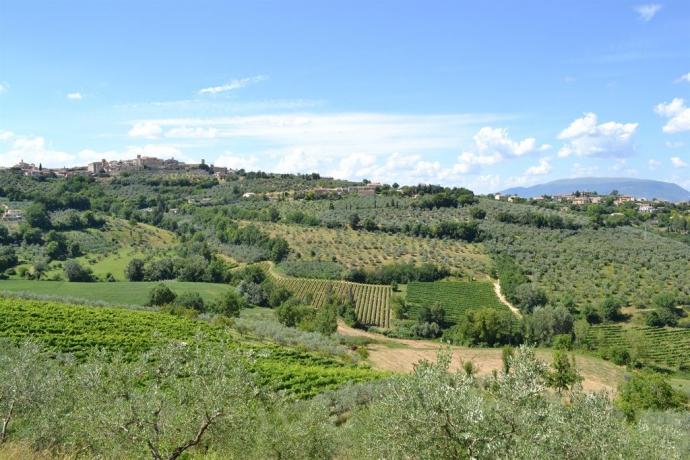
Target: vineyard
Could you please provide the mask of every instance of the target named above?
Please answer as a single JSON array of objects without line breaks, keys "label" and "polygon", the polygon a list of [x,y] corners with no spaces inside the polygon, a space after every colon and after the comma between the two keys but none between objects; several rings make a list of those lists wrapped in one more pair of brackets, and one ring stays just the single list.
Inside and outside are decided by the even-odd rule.
[{"label": "vineyard", "polygon": [[268,271],[276,284],[285,288],[302,301],[307,301],[318,308],[324,304],[329,296],[333,295],[341,299],[354,298],[356,312],[360,321],[364,324],[387,328],[390,326],[390,307],[391,287],[386,285],[377,285],[363,284],[344,281],[312,279],[287,277],[277,274],[270,267]]},{"label": "vineyard", "polygon": [[417,310],[424,306],[430,307],[437,303],[445,310],[447,322],[455,323],[468,309],[485,308],[508,309],[496,297],[493,286],[490,282],[455,282],[444,281],[440,282],[413,282],[408,284],[407,291],[407,302],[410,306],[412,314],[416,314]]},{"label": "vineyard", "polygon": [[690,329],[675,328],[636,327],[626,328],[615,325],[592,326],[585,341],[593,348],[602,351],[619,347],[623,349],[636,348],[641,354],[641,358],[654,364],[671,368],[690,368]]},{"label": "vineyard", "polygon": [[301,397],[306,397],[351,381],[355,382],[374,379],[382,375],[369,369],[345,363],[337,358],[299,351],[269,343],[245,342],[236,340],[222,328],[200,321],[190,320],[167,314],[114,308],[88,307],[51,302],[26,300],[0,297],[0,337],[7,338],[15,342],[28,339],[39,342],[58,352],[72,354],[78,359],[84,359],[93,349],[101,348],[111,352],[121,352],[130,358],[168,340],[191,341],[199,332],[209,341],[229,341],[229,346],[236,347],[255,357],[253,367],[260,382],[275,390],[284,390]]}]

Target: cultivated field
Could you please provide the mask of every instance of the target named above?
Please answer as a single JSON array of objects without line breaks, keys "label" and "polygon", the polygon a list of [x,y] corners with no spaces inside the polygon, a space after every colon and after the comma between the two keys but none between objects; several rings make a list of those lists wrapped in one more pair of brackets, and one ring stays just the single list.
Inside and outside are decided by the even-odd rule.
[{"label": "cultivated field", "polygon": [[690,369],[690,329],[682,328],[631,327],[627,328],[615,325],[592,326],[586,339],[594,349],[601,350],[620,348],[634,350],[644,360],[662,366],[674,369],[682,368],[686,370]]},{"label": "cultivated field", "polygon": [[360,321],[365,324],[387,328],[390,324],[391,318],[390,299],[392,290],[390,286],[355,283],[344,281],[296,278],[284,276],[277,273],[270,267],[268,272],[276,284],[285,288],[298,298],[308,302],[318,308],[323,305],[331,294],[341,299],[354,298],[356,312]]},{"label": "cultivated field", "polygon": [[492,282],[444,282],[412,282],[407,285],[407,302],[410,306],[413,314],[421,307],[430,307],[437,303],[444,309],[447,321],[455,323],[468,309],[489,308],[508,310],[506,306],[502,304],[495,294]]},{"label": "cultivated field", "polygon": [[[148,293],[158,282],[98,282],[88,283],[57,281],[8,280],[0,280],[0,291],[17,292],[23,292],[41,295],[62,297],[104,302],[119,305],[145,305],[148,299]],[[167,286],[177,294],[193,292],[199,293],[206,302],[213,301],[222,293],[229,289],[229,286],[220,284],[195,282],[163,281]]]},{"label": "cultivated field", "polygon": [[275,390],[284,390],[300,397],[306,397],[341,385],[347,382],[355,382],[379,378],[382,374],[346,363],[336,358],[303,352],[269,343],[261,343],[232,336],[222,327],[163,313],[131,310],[120,308],[78,306],[55,302],[35,301],[20,299],[0,298],[0,337],[8,338],[16,342],[29,338],[42,343],[55,351],[74,354],[78,359],[99,348],[112,352],[123,352],[127,358],[132,358],[156,345],[170,340],[181,341],[191,340],[200,332],[206,340],[227,341],[229,346],[252,352],[255,359],[253,366],[258,375],[260,382]]},{"label": "cultivated field", "polygon": [[260,227],[273,236],[279,236],[287,240],[296,255],[305,260],[336,260],[347,267],[372,268],[395,262],[432,263],[447,267],[461,275],[472,277],[483,277],[489,272],[490,260],[480,244],[471,244],[454,240],[416,238],[399,234],[393,235],[377,232],[356,231],[348,228],[336,229],[279,224],[261,223]]}]

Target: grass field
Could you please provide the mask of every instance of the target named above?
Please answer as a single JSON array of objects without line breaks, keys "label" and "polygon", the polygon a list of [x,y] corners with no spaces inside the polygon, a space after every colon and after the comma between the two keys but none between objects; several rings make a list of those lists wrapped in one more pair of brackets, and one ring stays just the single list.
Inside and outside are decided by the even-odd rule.
[{"label": "grass field", "polygon": [[273,236],[279,236],[287,240],[294,252],[293,258],[298,252],[302,260],[322,260],[329,261],[334,258],[346,267],[374,268],[395,262],[434,263],[443,266],[468,277],[486,278],[491,263],[481,244],[473,244],[452,240],[416,238],[399,234],[393,235],[377,232],[355,231],[349,228],[339,229],[331,229],[320,227],[309,227],[294,225],[263,223],[254,223]]},{"label": "grass field", "polygon": [[[0,283],[0,291],[19,292],[27,292],[35,294],[74,298],[124,305],[146,305],[149,291],[159,282],[111,282],[83,283],[60,281],[3,280]],[[219,284],[171,281],[163,282],[177,294],[192,292],[198,292],[206,302],[212,301],[230,286]]]},{"label": "grass field", "polygon": [[502,304],[496,296],[491,282],[461,282],[443,281],[441,282],[415,282],[407,284],[407,292],[406,301],[410,305],[412,314],[416,314],[419,308],[426,306],[430,307],[437,303],[441,305],[445,311],[447,321],[454,323],[467,309],[490,308],[508,310],[506,306]]},{"label": "grass field", "polygon": [[200,332],[204,334],[204,340],[218,342],[223,339],[227,345],[249,353],[254,357],[252,367],[261,382],[274,390],[284,390],[297,396],[306,397],[341,385],[347,382],[357,382],[379,378],[384,375],[366,368],[354,365],[336,357],[300,351],[266,342],[244,339],[236,334],[230,334],[225,328],[202,321],[191,320],[164,313],[113,308],[80,306],[61,303],[7,298],[0,298],[0,336],[17,342],[26,339],[37,341],[56,351],[73,354],[79,359],[98,347],[111,352],[121,352],[130,357],[149,349],[154,345],[172,340],[190,341]]}]

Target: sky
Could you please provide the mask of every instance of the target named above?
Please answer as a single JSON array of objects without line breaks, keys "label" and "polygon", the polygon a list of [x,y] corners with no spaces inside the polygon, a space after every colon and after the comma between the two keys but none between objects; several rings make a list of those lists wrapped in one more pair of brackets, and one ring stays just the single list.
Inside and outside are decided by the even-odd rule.
[{"label": "sky", "polygon": [[690,189],[690,2],[686,0],[643,2],[617,0],[347,1],[153,1],[0,0],[0,166],[9,167],[21,160],[49,167],[84,165],[92,161],[135,158],[137,154],[238,168],[276,172],[317,172],[329,176],[404,184],[429,183],[468,187],[482,193],[568,177],[593,176],[650,178],[671,181]]}]

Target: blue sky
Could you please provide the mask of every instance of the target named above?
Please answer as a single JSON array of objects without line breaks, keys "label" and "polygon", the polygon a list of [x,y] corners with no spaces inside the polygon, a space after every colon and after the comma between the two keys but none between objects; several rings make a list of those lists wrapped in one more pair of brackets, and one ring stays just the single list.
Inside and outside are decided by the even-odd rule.
[{"label": "blue sky", "polygon": [[651,2],[566,0],[556,1],[285,1],[267,2],[59,1],[3,0],[0,4],[0,166],[9,166],[22,159],[50,166],[77,165],[96,160],[132,158],[138,154],[193,161],[204,158],[208,163],[280,172],[317,172],[344,178],[467,186],[482,192],[582,175],[643,177],[674,181],[690,189],[690,2],[683,0]]}]

